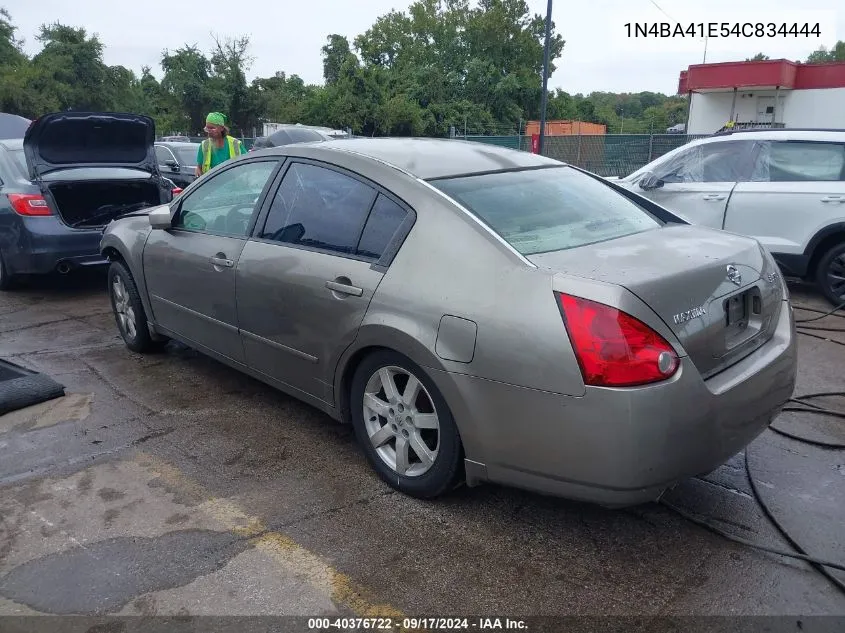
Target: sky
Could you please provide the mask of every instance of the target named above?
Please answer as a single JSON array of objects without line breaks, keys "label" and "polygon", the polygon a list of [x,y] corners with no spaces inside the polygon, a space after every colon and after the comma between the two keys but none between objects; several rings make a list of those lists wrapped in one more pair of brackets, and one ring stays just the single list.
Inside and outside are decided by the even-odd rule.
[{"label": "sky", "polygon": [[[567,42],[548,85],[571,93],[651,91],[674,95],[680,71],[693,64],[743,60],[761,51],[773,59],[803,60],[820,46],[832,47],[838,40],[845,40],[845,3],[840,0],[803,0],[803,8],[794,0],[673,0],[595,0],[576,2],[554,0],[552,14],[556,29]],[[211,50],[214,33],[220,37],[249,35],[254,62],[247,77],[268,76],[278,71],[301,76],[306,83],[322,83],[321,48],[331,32],[355,38],[391,9],[406,10],[411,0],[275,0],[205,0],[201,2],[112,0],[0,0],[0,5],[8,9],[29,54],[40,50],[35,37],[41,24],[55,21],[74,26],[83,26],[105,44],[104,61],[110,65],[123,65],[139,73],[146,64],[159,79],[161,52],[194,43],[203,51]],[[722,24],[749,23],[819,24],[820,36],[718,37]],[[699,37],[637,37],[624,25],[660,23],[703,24],[715,34],[706,41]],[[532,12],[546,15],[547,0],[526,0]]]}]

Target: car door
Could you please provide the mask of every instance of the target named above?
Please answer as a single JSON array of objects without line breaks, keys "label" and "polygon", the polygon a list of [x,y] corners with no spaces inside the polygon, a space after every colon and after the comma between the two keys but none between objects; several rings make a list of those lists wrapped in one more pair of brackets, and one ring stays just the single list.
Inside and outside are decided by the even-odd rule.
[{"label": "car door", "polygon": [[650,199],[694,224],[722,229],[727,206],[734,187],[750,171],[750,154],[752,142],[744,141],[720,141],[694,145],[672,157],[664,163],[656,165],[652,172],[662,185],[644,190],[638,186],[634,188],[636,192]]},{"label": "car door", "polygon": [[297,159],[290,164],[263,217],[259,219],[254,238],[247,243],[237,265],[236,280],[238,316],[247,363],[252,368],[298,391],[327,402],[332,403],[332,359],[353,340],[403,231],[407,230],[412,212],[374,184],[342,170]]},{"label": "car door", "polygon": [[811,239],[822,228],[845,219],[845,143],[802,140],[766,141],[756,141],[754,169],[749,180],[738,184],[731,199],[725,225],[725,230],[755,237],[772,253],[790,255],[803,255]]},{"label": "car door", "polygon": [[238,362],[244,362],[244,355],[238,332],[237,313],[235,302],[235,272],[237,263],[273,173],[281,163],[279,159],[266,158],[245,162],[239,161],[214,174],[187,194],[176,206],[170,230],[155,229],[150,233],[143,254],[144,272],[155,322],[187,343],[194,344]]}]

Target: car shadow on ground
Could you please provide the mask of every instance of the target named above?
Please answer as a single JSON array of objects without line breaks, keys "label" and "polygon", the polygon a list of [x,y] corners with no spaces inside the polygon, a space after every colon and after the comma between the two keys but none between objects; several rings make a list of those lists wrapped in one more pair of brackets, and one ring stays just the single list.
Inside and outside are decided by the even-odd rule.
[{"label": "car shadow on ground", "polygon": [[64,274],[54,273],[46,275],[30,276],[25,276],[19,279],[11,290],[6,293],[6,297],[27,300],[72,299],[91,297],[99,295],[107,298],[107,267],[77,269]]}]

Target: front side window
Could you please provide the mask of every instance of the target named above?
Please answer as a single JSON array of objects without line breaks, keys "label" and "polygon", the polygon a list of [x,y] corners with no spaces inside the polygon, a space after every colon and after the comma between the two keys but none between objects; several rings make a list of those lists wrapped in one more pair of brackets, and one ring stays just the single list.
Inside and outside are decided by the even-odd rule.
[{"label": "front side window", "polygon": [[264,239],[295,245],[309,247],[346,255],[356,255],[360,238],[376,196],[376,191],[367,185],[347,175],[322,167],[309,164],[294,163],[288,170],[274,198],[264,226],[259,236]]},{"label": "front side window", "polygon": [[521,254],[528,255],[572,248],[658,228],[662,225],[644,210],[604,183],[569,167],[516,171],[456,178],[432,180],[431,183],[459,203],[485,223]]},{"label": "front side window", "polygon": [[733,182],[742,180],[750,143],[741,141],[698,144],[683,151],[655,169],[655,175],[666,183]]},{"label": "front side window", "polygon": [[764,182],[836,181],[845,180],[845,143],[835,143],[799,141],[762,141],[757,143],[758,150],[751,181]]},{"label": "front side window", "polygon": [[255,210],[262,191],[276,166],[277,161],[261,161],[240,164],[213,176],[196,188],[182,203],[172,226],[178,228],[237,236],[246,236],[251,218]]}]

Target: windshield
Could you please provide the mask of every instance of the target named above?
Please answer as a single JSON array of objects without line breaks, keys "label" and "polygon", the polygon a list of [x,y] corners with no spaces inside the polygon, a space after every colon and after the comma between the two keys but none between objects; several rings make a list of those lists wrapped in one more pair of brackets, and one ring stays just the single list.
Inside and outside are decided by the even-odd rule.
[{"label": "windshield", "polygon": [[644,210],[602,182],[569,167],[557,167],[436,180],[430,182],[478,217],[524,256],[572,248],[625,236],[660,227],[660,223]]},{"label": "windshield", "polygon": [[180,147],[174,149],[180,164],[190,166],[196,166],[197,151],[196,147]]}]

